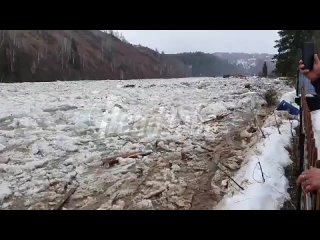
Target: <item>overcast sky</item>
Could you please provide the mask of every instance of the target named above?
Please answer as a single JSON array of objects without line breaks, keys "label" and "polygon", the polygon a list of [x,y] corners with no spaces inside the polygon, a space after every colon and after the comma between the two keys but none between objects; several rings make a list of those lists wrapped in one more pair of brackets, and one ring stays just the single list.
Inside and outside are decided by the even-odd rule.
[{"label": "overcast sky", "polygon": [[200,51],[209,53],[218,52],[234,52],[257,53],[270,53],[272,54],[277,52],[275,48],[274,49],[275,42],[278,38],[277,30],[117,30],[121,32],[128,41],[133,44],[139,44],[154,49],[156,48],[160,51],[167,53],[191,52]]}]

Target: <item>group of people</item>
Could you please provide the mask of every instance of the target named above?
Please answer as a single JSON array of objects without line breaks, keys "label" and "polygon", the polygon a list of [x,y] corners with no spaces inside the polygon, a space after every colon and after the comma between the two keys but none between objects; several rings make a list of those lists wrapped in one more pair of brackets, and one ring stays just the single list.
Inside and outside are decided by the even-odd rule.
[{"label": "group of people", "polygon": [[[316,168],[310,168],[301,173],[297,180],[297,184],[302,186],[303,192],[307,193],[320,190],[320,169]],[[315,54],[314,58],[314,62],[313,69],[311,70],[307,69],[306,70],[302,60],[301,59],[299,63],[299,67],[300,73],[301,73],[308,79],[312,82],[311,83],[314,87],[316,93],[315,98],[320,101],[320,61],[317,54]]]}]

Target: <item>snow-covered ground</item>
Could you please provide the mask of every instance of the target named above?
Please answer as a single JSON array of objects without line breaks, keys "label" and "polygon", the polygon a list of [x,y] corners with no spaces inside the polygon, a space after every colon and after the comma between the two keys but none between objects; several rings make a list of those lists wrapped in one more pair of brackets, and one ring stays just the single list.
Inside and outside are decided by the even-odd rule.
[{"label": "snow-covered ground", "polygon": [[238,65],[236,66],[241,66],[245,69],[247,70],[251,68],[256,66],[256,58],[251,58],[247,59],[239,59],[231,63]]},{"label": "snow-covered ground", "polygon": [[[51,209],[71,187],[78,186],[65,207],[69,209],[211,209],[217,205],[224,193],[228,192],[227,179],[216,166],[217,162],[223,162],[226,167],[225,171],[232,175],[240,168],[245,157],[244,153],[258,142],[257,149],[260,149],[260,161],[265,174],[272,176],[274,168],[276,178],[267,178],[263,188],[274,187],[285,195],[285,184],[275,182],[284,170],[278,170],[289,162],[282,147],[288,142],[288,123],[283,119],[282,136],[273,137],[274,126],[265,127],[266,134],[272,134],[263,141],[257,131],[252,131],[251,117],[254,112],[260,116],[266,116],[261,107],[265,102],[262,97],[263,92],[270,87],[275,87],[279,93],[292,91],[278,80],[253,78],[246,80],[241,79],[203,78],[180,79],[128,80],[124,81],[84,81],[68,82],[0,84],[0,209]],[[135,158],[119,158],[119,163],[109,168],[100,166],[103,158],[129,151],[152,151],[151,155]],[[262,147],[264,144],[274,149],[277,159]],[[278,195],[273,200],[280,204],[284,199]],[[250,194],[258,186],[252,186],[245,189]],[[247,173],[256,163],[250,160]],[[235,131],[240,131],[240,141],[236,139]],[[246,207],[251,208],[260,208],[254,205]],[[203,148],[213,149],[210,153]],[[245,88],[245,84],[250,84],[250,88]],[[279,148],[275,148],[274,141]],[[264,197],[262,192],[259,197]]]},{"label": "snow-covered ground", "polygon": [[[288,181],[284,174],[284,168],[292,163],[289,154],[286,148],[290,146],[292,137],[295,132],[294,128],[298,126],[298,120],[290,120],[284,115],[279,112],[276,116],[272,115],[267,118],[263,127],[262,131],[266,134],[266,138],[262,138],[255,146],[249,149],[242,167],[237,173],[234,178],[236,182],[240,184],[245,189],[242,191],[232,187],[215,209],[232,210],[278,210],[282,207],[285,200],[289,200],[291,196],[287,193],[288,185]],[[293,103],[295,95],[295,90],[284,94],[280,99]],[[279,124],[279,131],[276,125]]]}]

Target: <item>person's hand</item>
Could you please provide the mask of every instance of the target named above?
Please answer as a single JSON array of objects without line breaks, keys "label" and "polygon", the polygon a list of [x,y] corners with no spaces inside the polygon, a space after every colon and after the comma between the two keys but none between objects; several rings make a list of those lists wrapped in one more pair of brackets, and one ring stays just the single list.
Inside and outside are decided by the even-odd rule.
[{"label": "person's hand", "polygon": [[304,69],[305,66],[304,65],[302,60],[299,61],[299,68],[300,72],[306,76],[306,77],[312,81],[312,82],[317,80],[320,79],[320,61],[317,54],[315,54],[314,57],[314,63],[312,71],[311,71],[308,69]]},{"label": "person's hand", "polygon": [[297,184],[299,185],[301,184],[303,189],[305,193],[308,193],[314,191],[320,190],[320,169],[316,168],[312,168],[310,169],[305,171],[299,176],[297,180]]}]

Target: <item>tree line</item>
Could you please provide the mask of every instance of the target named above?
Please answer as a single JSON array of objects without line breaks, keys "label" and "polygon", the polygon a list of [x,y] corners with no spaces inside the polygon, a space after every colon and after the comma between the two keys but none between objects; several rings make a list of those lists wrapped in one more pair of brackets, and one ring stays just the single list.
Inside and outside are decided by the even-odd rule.
[{"label": "tree line", "polygon": [[278,76],[285,77],[295,77],[297,72],[297,68],[298,62],[301,58],[302,54],[302,46],[305,41],[311,41],[315,42],[316,46],[319,46],[320,42],[320,30],[280,30],[278,33],[280,37],[276,42],[275,48],[278,48],[278,53],[274,56],[273,60],[276,61],[276,65],[275,72]]}]

